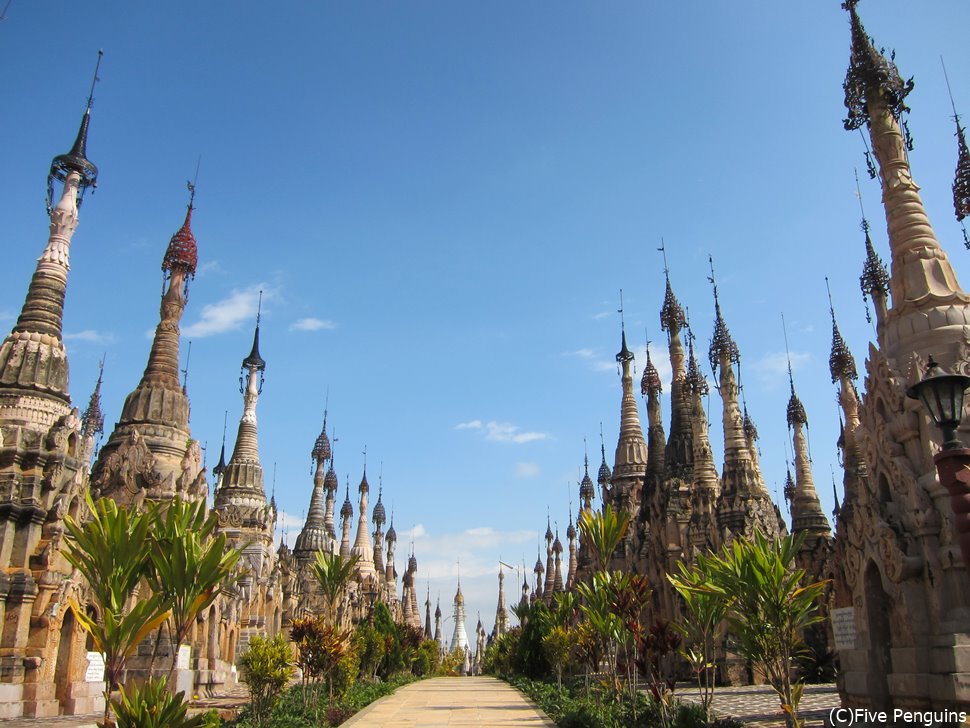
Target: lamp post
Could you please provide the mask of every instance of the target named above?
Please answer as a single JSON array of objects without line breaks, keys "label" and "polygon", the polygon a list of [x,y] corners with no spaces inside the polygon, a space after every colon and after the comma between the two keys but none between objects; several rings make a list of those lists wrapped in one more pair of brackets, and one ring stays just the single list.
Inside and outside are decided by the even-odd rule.
[{"label": "lamp post", "polygon": [[970,450],[957,438],[957,429],[962,419],[965,390],[970,386],[970,377],[944,373],[930,355],[924,378],[907,391],[907,396],[922,401],[928,410],[935,424],[942,430],[943,440],[942,449],[933,457],[941,484],[949,490],[953,519],[966,571],[970,572]]}]

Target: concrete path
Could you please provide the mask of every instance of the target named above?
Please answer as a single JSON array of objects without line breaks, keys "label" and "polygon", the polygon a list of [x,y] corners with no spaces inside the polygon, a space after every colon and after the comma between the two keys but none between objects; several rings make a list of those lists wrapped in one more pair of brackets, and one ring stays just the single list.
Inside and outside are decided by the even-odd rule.
[{"label": "concrete path", "polygon": [[512,726],[555,727],[554,723],[528,699],[506,683],[490,677],[448,677],[423,680],[400,688],[396,692],[373,703],[342,725],[348,728],[376,727],[385,728],[432,728],[440,726],[471,726],[495,727]]},{"label": "concrete path", "polygon": [[[720,687],[716,689],[712,708],[717,715],[739,718],[749,725],[759,728],[782,728],[785,724],[777,695],[767,684],[756,686]],[[820,727],[825,725],[831,711],[840,705],[839,695],[834,684],[806,685],[800,704],[799,715],[808,728]],[[697,687],[683,683],[678,685],[674,695],[685,702],[698,702]]]}]

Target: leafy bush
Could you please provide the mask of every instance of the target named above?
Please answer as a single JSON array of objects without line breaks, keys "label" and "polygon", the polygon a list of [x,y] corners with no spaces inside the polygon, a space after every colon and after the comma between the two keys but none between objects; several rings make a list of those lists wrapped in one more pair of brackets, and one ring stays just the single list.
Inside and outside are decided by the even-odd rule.
[{"label": "leafy bush", "polygon": [[360,662],[358,678],[369,681],[373,680],[383,660],[386,649],[384,637],[375,627],[368,624],[364,623],[357,626],[352,639],[354,648]]},{"label": "leafy bush", "polygon": [[243,678],[249,688],[251,699],[251,710],[254,724],[259,725],[268,718],[273,708],[278,701],[282,690],[294,672],[291,662],[291,647],[282,633],[271,639],[257,635],[251,638],[248,649],[240,656],[239,661]]},{"label": "leafy bush", "polygon": [[412,664],[412,673],[419,677],[426,676],[434,674],[437,670],[440,660],[438,643],[433,640],[423,640],[417,650],[416,656]]},{"label": "leafy bush", "polygon": [[[526,694],[561,728],[655,728],[664,724],[664,719],[655,701],[646,695],[638,693],[636,705],[628,700],[620,702],[612,700],[612,689],[608,686],[591,689],[588,694],[551,683],[516,677],[509,680],[512,685]],[[672,708],[669,724],[672,728],[707,728],[703,706],[675,703]],[[743,728],[739,721],[732,719],[714,724],[719,728]]]},{"label": "leafy bush", "polygon": [[143,685],[130,687],[126,690],[123,686],[119,688],[119,698],[111,702],[118,728],[203,728],[211,724],[211,718],[206,714],[201,714],[192,718],[187,717],[187,704],[184,700],[184,693],[180,692],[174,695],[167,689],[167,681],[163,678],[158,680],[150,680]]}]

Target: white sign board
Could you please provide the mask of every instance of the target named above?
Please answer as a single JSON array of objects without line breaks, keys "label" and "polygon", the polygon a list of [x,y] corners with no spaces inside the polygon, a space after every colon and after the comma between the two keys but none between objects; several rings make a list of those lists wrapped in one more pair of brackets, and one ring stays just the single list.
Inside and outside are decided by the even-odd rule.
[{"label": "white sign board", "polygon": [[183,644],[179,647],[177,659],[177,669],[183,670],[190,669],[191,655],[191,646],[189,645]]},{"label": "white sign board", "polygon": [[85,675],[85,682],[104,683],[105,663],[103,655],[100,653],[91,651],[86,653],[88,664]]},{"label": "white sign board", "polygon": [[836,650],[850,650],[855,648],[856,638],[856,631],[853,607],[845,607],[831,610],[831,618],[833,629]]}]

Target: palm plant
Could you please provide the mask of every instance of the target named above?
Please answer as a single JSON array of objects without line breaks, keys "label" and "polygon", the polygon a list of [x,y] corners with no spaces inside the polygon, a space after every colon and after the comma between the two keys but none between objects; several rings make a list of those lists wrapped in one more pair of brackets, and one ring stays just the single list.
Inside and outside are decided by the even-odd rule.
[{"label": "palm plant", "polygon": [[699,554],[695,565],[689,566],[683,562],[677,562],[679,574],[668,574],[667,578],[683,600],[690,617],[675,626],[687,640],[688,646],[682,651],[696,677],[701,705],[709,722],[715,686],[715,652],[725,614],[727,610],[727,600],[722,592],[705,588],[705,583],[710,569],[708,556]]},{"label": "palm plant", "polygon": [[241,550],[228,547],[226,533],[214,534],[218,521],[216,512],[207,512],[205,501],[187,502],[177,496],[163,512],[159,509],[152,511],[151,521],[152,543],[147,577],[153,591],[163,596],[170,606],[170,619],[172,642],[172,661],[169,678],[176,668],[178,647],[185,640],[197,616],[211,605],[224,588],[232,582],[233,571],[241,556]]},{"label": "palm plant", "polygon": [[320,585],[327,602],[327,615],[330,626],[336,627],[338,623],[338,606],[343,593],[353,577],[359,558],[356,554],[344,559],[339,552],[329,553],[320,550],[316,554],[316,561],[311,564],[311,570]]},{"label": "palm plant", "polygon": [[82,525],[69,516],[64,520],[68,536],[65,558],[83,577],[89,586],[91,599],[98,611],[97,618],[91,616],[72,599],[69,605],[77,621],[90,636],[96,650],[105,656],[105,723],[109,724],[111,692],[118,683],[127,661],[144,639],[169,617],[169,605],[164,595],[156,593],[136,601],[129,609],[125,609],[140,581],[147,573],[150,555],[150,527],[154,514],[151,509],[144,513],[129,513],[110,499],[101,499],[95,506],[89,493],[86,497],[89,517]]},{"label": "palm plant", "polygon": [[825,587],[825,581],[804,585],[805,571],[793,565],[803,538],[790,535],[772,542],[757,532],[753,541],[739,539],[726,546],[719,555],[706,562],[707,577],[702,589],[723,595],[728,604],[727,620],[730,633],[736,641],[736,649],[758,669],[778,695],[789,728],[796,728],[800,725],[797,712],[804,684],[791,678],[793,660],[806,651],[803,637],[804,629],[822,620],[817,610]]},{"label": "palm plant", "polygon": [[119,699],[112,701],[117,721],[118,728],[203,728],[210,723],[210,717],[203,713],[190,718],[187,713],[188,706],[184,699],[184,693],[171,694],[165,679],[157,680],[152,679],[140,686],[131,686],[126,690],[123,686],[119,690]]},{"label": "palm plant", "polygon": [[595,568],[601,571],[607,568],[610,559],[626,535],[630,522],[630,516],[624,511],[615,509],[607,503],[601,511],[584,510],[579,519],[579,526],[583,541],[591,551],[595,564]]}]

